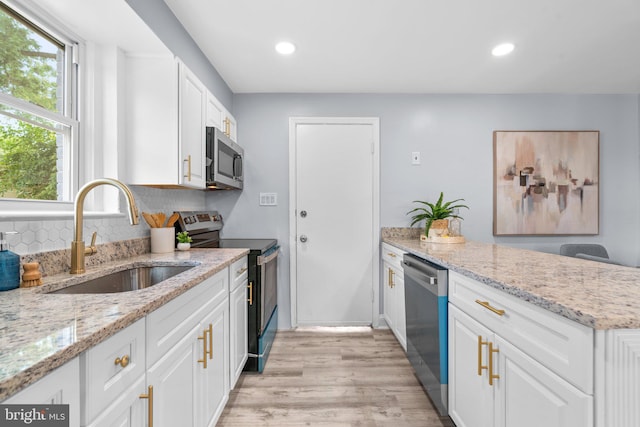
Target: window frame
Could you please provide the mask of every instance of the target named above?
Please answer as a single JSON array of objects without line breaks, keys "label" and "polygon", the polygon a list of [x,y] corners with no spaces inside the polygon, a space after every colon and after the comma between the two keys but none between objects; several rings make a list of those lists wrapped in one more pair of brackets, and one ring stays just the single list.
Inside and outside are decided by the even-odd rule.
[{"label": "window frame", "polygon": [[13,0],[0,0],[0,4],[48,35],[65,46],[64,71],[64,91],[62,107],[62,112],[56,113],[39,106],[0,92],[0,102],[10,107],[19,109],[28,113],[61,123],[69,128],[69,140],[64,159],[68,174],[69,183],[63,188],[63,201],[26,199],[0,198],[0,220],[68,217],[73,215],[73,197],[78,191],[80,179],[82,174],[80,158],[80,134],[82,130],[82,124],[79,120],[81,92],[81,53],[82,45],[65,26],[53,18],[47,17],[46,13],[37,11]]}]

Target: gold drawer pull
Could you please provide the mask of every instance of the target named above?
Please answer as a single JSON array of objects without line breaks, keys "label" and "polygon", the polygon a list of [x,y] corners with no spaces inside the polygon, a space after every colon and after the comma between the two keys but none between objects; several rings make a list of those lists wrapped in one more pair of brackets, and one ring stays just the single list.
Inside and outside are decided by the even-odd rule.
[{"label": "gold drawer pull", "polygon": [[207,336],[208,330],[205,329],[203,332],[203,336],[199,336],[198,339],[203,341],[203,358],[198,360],[199,363],[203,363],[203,368],[206,369],[207,367],[207,355],[208,351],[207,340]]},{"label": "gold drawer pull", "polygon": [[248,299],[249,305],[253,305],[253,282],[249,282],[248,289],[249,287],[249,297]]},{"label": "gold drawer pull", "polygon": [[139,395],[139,398],[144,399],[148,399],[148,427],[153,427],[153,386],[148,386],[148,393]]},{"label": "gold drawer pull", "polygon": [[482,364],[482,346],[488,344],[488,341],[483,341],[481,336],[478,336],[478,376],[481,376],[483,370],[488,369],[488,366]]},{"label": "gold drawer pull", "polygon": [[237,269],[236,275],[239,276],[243,274],[244,272],[248,270],[248,269],[246,266],[242,268],[238,270]]},{"label": "gold drawer pull", "polygon": [[499,349],[495,349],[493,346],[493,343],[489,343],[489,362],[488,360],[489,365],[488,370],[489,368],[489,384],[493,386],[493,381],[494,379],[498,379],[501,377],[497,374],[493,374],[493,365],[494,364],[493,357],[493,353],[499,353]]},{"label": "gold drawer pull", "polygon": [[475,300],[476,303],[501,316],[505,314],[505,310],[492,307],[488,301]]},{"label": "gold drawer pull", "polygon": [[213,343],[212,328],[212,324],[210,323],[208,328],[209,329],[204,332],[208,332],[209,336],[209,349],[208,351],[209,355],[209,359],[212,359],[213,349]]},{"label": "gold drawer pull", "polygon": [[396,254],[389,252],[388,251],[388,256],[393,257],[391,258],[396,258],[397,256]]},{"label": "gold drawer pull", "polygon": [[115,365],[119,365],[123,368],[127,367],[130,361],[130,357],[127,355],[125,355],[121,357],[117,357],[114,362]]}]

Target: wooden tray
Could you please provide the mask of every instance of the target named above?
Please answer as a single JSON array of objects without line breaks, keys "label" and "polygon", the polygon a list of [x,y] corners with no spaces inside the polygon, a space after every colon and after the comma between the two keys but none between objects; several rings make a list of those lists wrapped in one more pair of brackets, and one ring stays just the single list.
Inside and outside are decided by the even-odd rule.
[{"label": "wooden tray", "polygon": [[422,242],[433,243],[456,244],[461,243],[465,243],[465,239],[464,236],[460,236],[450,237],[451,236],[443,237],[427,237],[421,234],[420,239]]}]

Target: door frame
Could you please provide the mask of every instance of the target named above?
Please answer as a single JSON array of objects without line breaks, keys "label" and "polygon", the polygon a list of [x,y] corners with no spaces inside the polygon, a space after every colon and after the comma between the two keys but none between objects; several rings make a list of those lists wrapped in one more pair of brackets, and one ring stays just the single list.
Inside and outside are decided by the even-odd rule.
[{"label": "door frame", "polygon": [[316,124],[334,124],[371,125],[373,130],[372,163],[372,209],[373,213],[372,224],[372,283],[371,287],[372,311],[372,327],[378,327],[380,318],[379,276],[380,270],[379,250],[380,246],[380,130],[378,117],[289,117],[289,237],[290,259],[290,295],[291,325],[293,329],[298,326],[297,305],[297,231],[296,227],[297,215],[296,208],[297,204],[296,133],[297,125]]}]

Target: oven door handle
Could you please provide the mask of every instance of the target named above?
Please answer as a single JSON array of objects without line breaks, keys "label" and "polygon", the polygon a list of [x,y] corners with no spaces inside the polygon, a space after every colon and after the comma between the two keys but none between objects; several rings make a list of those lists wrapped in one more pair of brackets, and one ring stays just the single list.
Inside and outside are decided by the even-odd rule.
[{"label": "oven door handle", "polygon": [[271,261],[277,257],[280,251],[279,247],[276,248],[266,255],[262,255],[257,257],[257,265],[264,265]]}]

